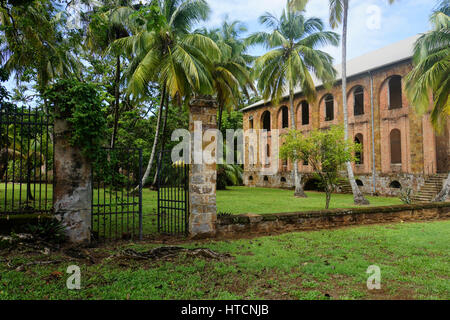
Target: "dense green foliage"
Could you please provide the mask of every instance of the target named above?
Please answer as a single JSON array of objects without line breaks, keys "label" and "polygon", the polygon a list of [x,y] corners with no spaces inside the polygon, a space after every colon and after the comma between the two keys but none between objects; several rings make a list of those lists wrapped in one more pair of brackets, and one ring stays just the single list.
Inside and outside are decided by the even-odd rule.
[{"label": "dense green foliage", "polygon": [[106,126],[105,115],[102,100],[96,89],[96,85],[80,82],[76,80],[60,80],[45,92],[45,98],[48,99],[50,111],[55,112],[55,117],[67,120],[70,125],[71,133],[71,144],[80,148],[83,153],[88,159],[93,160],[98,156],[105,134]]},{"label": "dense green foliage", "polygon": [[407,77],[406,82],[406,88],[408,96],[420,113],[427,112],[430,104],[430,92],[432,93],[433,99],[433,108],[431,114],[431,119],[434,126],[439,132],[444,128],[450,115],[450,76],[450,0],[441,0],[437,8],[430,18],[433,29],[427,33],[423,34],[416,42],[414,53],[414,68]]}]

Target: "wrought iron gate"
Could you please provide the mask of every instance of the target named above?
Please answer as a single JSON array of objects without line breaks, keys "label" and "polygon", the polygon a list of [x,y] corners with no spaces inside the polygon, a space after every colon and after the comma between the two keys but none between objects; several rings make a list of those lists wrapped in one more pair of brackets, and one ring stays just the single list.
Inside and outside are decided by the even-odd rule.
[{"label": "wrought iron gate", "polygon": [[105,149],[103,155],[93,164],[92,173],[92,229],[94,238],[99,239],[142,239],[143,231],[142,206],[142,186],[140,177],[142,173],[142,150],[138,149],[120,149]]},{"label": "wrought iron gate", "polygon": [[158,232],[163,234],[176,235],[186,235],[188,231],[189,215],[189,165],[182,162],[173,164],[170,158],[171,151],[163,151],[159,154],[158,177],[157,181],[158,197]]},{"label": "wrought iron gate", "polygon": [[0,105],[0,215],[35,214],[51,213],[53,209],[53,165],[54,161],[53,130],[53,118],[40,108],[23,107],[19,108],[9,103]]}]

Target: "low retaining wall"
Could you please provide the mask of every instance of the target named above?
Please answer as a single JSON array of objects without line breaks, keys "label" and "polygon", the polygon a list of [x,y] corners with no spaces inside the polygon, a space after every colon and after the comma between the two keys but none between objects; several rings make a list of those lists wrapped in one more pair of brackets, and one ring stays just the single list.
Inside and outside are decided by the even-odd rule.
[{"label": "low retaining wall", "polygon": [[270,214],[259,215],[255,214],[249,214],[232,216],[220,217],[217,222],[216,227],[218,236],[232,236],[235,234],[258,234],[274,232],[284,232],[304,230],[314,230],[355,225],[363,225],[395,222],[418,221],[427,221],[441,219],[450,219],[450,203],[426,203],[422,204],[406,205],[380,207],[371,207],[361,208],[328,210],[304,212],[292,213]]}]

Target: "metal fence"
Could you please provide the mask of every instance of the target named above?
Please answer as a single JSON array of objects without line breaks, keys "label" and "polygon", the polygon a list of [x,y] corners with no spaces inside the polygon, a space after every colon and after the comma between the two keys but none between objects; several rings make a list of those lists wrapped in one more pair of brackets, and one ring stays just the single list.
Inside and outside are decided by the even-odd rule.
[{"label": "metal fence", "polygon": [[172,163],[170,156],[170,151],[162,151],[159,157],[158,176],[158,182],[157,186],[158,192],[158,232],[162,234],[175,235],[185,235],[188,233],[189,211],[189,165],[182,163]]},{"label": "metal fence", "polygon": [[40,108],[24,107],[20,108],[10,105],[0,105],[0,215],[35,214],[45,214],[53,211],[53,170],[54,156],[53,135],[53,118]]},{"label": "metal fence", "polygon": [[142,239],[143,231],[142,202],[142,186],[140,177],[142,176],[142,150],[138,149],[104,149],[104,154],[93,164],[92,175],[92,229],[94,238],[99,240],[136,239]]}]

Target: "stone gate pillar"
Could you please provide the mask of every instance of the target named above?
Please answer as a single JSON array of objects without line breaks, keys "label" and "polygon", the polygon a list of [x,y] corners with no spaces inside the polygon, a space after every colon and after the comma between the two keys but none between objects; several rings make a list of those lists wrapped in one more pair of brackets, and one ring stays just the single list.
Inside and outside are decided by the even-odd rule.
[{"label": "stone gate pillar", "polygon": [[91,232],[91,214],[92,196],[91,173],[91,165],[82,154],[79,148],[70,146],[70,140],[71,132],[67,121],[63,119],[55,119],[54,132],[54,176],[55,182],[53,194],[53,199],[55,214],[57,218],[61,221],[66,228],[66,234],[71,242],[80,244],[90,242]]},{"label": "stone gate pillar", "polygon": [[189,177],[189,204],[190,208],[189,227],[190,236],[196,238],[201,238],[214,236],[216,232],[216,221],[217,217],[216,200],[216,180],[217,176],[216,161],[214,160],[208,164],[203,161],[203,152],[207,146],[210,151],[212,146],[217,145],[217,140],[203,139],[205,132],[210,129],[217,129],[217,105],[215,100],[210,97],[194,98],[190,104],[190,111],[189,128],[191,135],[191,163]]}]

